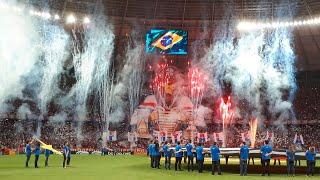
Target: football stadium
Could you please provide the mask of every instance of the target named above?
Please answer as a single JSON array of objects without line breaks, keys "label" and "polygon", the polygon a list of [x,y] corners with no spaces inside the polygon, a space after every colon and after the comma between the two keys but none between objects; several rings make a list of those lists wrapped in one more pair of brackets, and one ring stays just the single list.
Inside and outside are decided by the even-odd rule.
[{"label": "football stadium", "polygon": [[0,0],[0,180],[31,180],[56,180],[147,179],[244,179],[285,179],[319,179],[320,172],[320,0]]}]

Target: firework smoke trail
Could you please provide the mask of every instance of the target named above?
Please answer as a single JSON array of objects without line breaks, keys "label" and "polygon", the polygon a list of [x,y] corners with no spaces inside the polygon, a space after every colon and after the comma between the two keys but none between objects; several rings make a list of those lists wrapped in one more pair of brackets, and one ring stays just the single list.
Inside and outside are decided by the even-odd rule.
[{"label": "firework smoke trail", "polygon": [[41,81],[41,85],[40,92],[38,96],[39,100],[39,106],[43,115],[47,110],[47,105],[50,100],[57,94],[59,90],[58,87],[59,75],[63,69],[63,64],[68,54],[68,48],[66,47],[69,41],[69,37],[64,30],[60,27],[55,25],[48,22],[41,21],[39,24],[41,31],[42,36],[41,43],[41,50],[43,54],[43,60],[41,66],[43,69],[43,77]]},{"label": "firework smoke trail", "polygon": [[142,44],[137,44],[134,48],[128,47],[126,54],[126,62],[122,72],[122,76],[127,83],[127,90],[129,101],[129,118],[133,114],[134,110],[139,104],[140,99],[142,91],[142,88],[145,81],[144,73],[146,58],[142,55],[144,54],[144,50]]},{"label": "firework smoke trail", "polygon": [[22,82],[22,77],[28,74],[32,69],[38,58],[40,54],[34,44],[39,41],[39,36],[34,27],[32,20],[29,16],[26,16],[22,13],[13,13],[11,9],[5,8],[1,4],[0,15],[0,21],[1,25],[0,32],[0,85],[0,112],[6,112],[6,106],[5,102],[11,98],[19,97],[22,98],[22,91],[25,85],[25,82]]},{"label": "firework smoke trail", "polygon": [[[275,125],[282,128],[283,121],[289,119],[291,113],[293,96],[296,88],[295,81],[295,70],[294,66],[295,56],[293,51],[291,30],[285,29],[277,29],[272,32],[258,31],[241,33],[238,39],[238,43],[234,45],[234,25],[226,30],[231,33],[219,33],[213,45],[209,48],[207,53],[202,60],[204,67],[209,67],[209,72],[211,72],[212,80],[217,93],[223,89],[223,85],[222,80],[230,83],[232,87],[232,93],[235,100],[247,100],[253,112],[248,112],[252,118],[258,118],[261,126],[262,122],[267,119],[264,116],[263,108],[268,101],[268,112],[272,114],[272,120]],[[289,99],[283,99],[284,90],[289,90],[290,94]]]},{"label": "firework smoke trail", "polygon": [[[73,52],[75,72],[77,82],[72,91],[71,96],[75,95],[76,101],[76,111],[78,123],[77,135],[78,141],[78,145],[82,138],[82,123],[85,119],[87,114],[87,98],[89,93],[93,91],[97,91],[100,98],[100,111],[105,121],[108,121],[111,101],[110,98],[112,88],[111,84],[112,82],[110,74],[111,56],[113,52],[114,44],[113,45],[114,35],[110,26],[106,22],[107,20],[104,14],[103,6],[99,2],[97,4],[94,16],[92,22],[92,26],[84,28],[83,39],[78,39],[75,29],[73,30],[74,38],[74,48]],[[79,42],[82,42],[84,47],[83,52],[80,48]]]}]

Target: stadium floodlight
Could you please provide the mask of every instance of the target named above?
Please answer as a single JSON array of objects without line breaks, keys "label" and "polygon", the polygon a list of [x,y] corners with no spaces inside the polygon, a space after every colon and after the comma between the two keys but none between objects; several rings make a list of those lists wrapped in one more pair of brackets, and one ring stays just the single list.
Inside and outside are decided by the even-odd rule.
[{"label": "stadium floodlight", "polygon": [[50,19],[51,18],[51,14],[47,12],[43,12],[41,13],[41,17],[43,17],[45,19]]},{"label": "stadium floodlight", "polygon": [[89,24],[90,23],[90,19],[88,17],[84,17],[83,22],[85,24]]},{"label": "stadium floodlight", "polygon": [[54,17],[55,20],[59,20],[60,18],[61,17],[57,14],[55,14]]},{"label": "stadium floodlight", "polygon": [[271,29],[284,28],[300,26],[311,25],[319,25],[320,23],[320,17],[316,18],[302,20],[286,21],[262,22],[258,22],[254,23],[247,21],[242,21],[238,23],[237,29],[240,31],[249,31],[254,30]]},{"label": "stadium floodlight", "polygon": [[76,22],[76,19],[74,15],[70,14],[67,18],[66,20],[67,24],[72,24]]}]

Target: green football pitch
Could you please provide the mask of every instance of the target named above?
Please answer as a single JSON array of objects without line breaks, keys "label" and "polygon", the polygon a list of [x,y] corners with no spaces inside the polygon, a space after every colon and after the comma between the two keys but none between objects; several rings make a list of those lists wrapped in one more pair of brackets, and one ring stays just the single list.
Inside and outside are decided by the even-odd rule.
[{"label": "green football pitch", "polygon": [[[242,177],[236,172],[223,172],[222,176],[212,176],[210,172],[204,170],[204,173],[200,174],[196,171],[192,172],[187,172],[183,163],[184,171],[165,170],[162,165],[161,169],[153,169],[149,167],[149,159],[145,156],[132,156],[126,155],[112,156],[86,155],[72,155],[71,166],[65,169],[62,168],[62,157],[57,155],[50,156],[49,167],[45,168],[44,165],[44,155],[40,156],[40,168],[38,169],[33,168],[34,157],[31,158],[29,168],[24,167],[25,156],[21,155],[16,156],[0,156],[0,180],[79,180],[101,180],[105,179],[124,180],[159,180],[157,179],[166,180],[172,179],[176,180],[217,179],[226,179],[230,180],[237,179],[298,179],[320,179],[319,174],[318,174],[313,177],[307,177],[303,174],[300,174],[295,177],[288,177],[284,174],[273,174],[269,177],[262,177],[258,174],[250,174],[246,177]],[[225,171],[230,167],[237,169],[238,165],[236,159],[230,159],[231,165],[222,167]],[[249,171],[253,169],[249,166]]]}]

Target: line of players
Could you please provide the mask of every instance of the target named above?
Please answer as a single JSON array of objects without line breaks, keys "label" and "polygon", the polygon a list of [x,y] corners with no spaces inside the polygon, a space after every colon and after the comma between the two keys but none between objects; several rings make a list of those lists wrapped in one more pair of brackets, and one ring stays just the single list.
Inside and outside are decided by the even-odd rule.
[{"label": "line of players", "polygon": [[[68,144],[69,143],[65,143],[62,150],[63,158],[63,168],[65,168],[70,165],[71,155],[71,150]],[[33,151],[35,158],[34,164],[35,168],[39,168],[38,163],[41,152],[40,143],[36,142],[38,143],[35,143],[35,147]],[[31,145],[32,141],[30,142],[28,141],[25,147],[25,151],[26,157],[25,167],[29,167],[29,162],[31,157],[32,151]],[[48,167],[49,165],[49,158],[52,153],[53,155],[53,152],[47,149],[44,150],[45,160],[45,167]]]},{"label": "line of players", "polygon": [[[181,171],[181,161],[184,156],[180,142],[177,142],[175,146],[171,146],[171,144],[166,141],[161,148],[157,140],[156,140],[148,145],[147,151],[151,161],[151,168],[160,168],[161,151],[165,159],[164,165],[166,170],[171,170],[171,157],[175,157],[175,163],[174,167],[175,171]],[[187,167],[188,171],[194,171],[194,159],[195,157],[198,168],[199,173],[202,173],[204,168],[204,158],[205,154],[211,154],[212,164],[212,168],[211,174],[215,175],[216,170],[218,175],[221,175],[220,160],[220,150],[216,142],[213,143],[209,151],[205,151],[202,143],[198,143],[196,147],[191,143],[191,139],[185,145],[187,160]],[[270,162],[273,149],[269,144],[269,140],[265,140],[264,145],[260,148],[261,158],[261,164],[263,168],[262,176],[266,175],[270,176]],[[247,175],[248,162],[250,149],[245,142],[242,142],[240,148],[239,156],[240,172],[241,177]],[[286,150],[287,168],[287,175],[295,176],[295,146],[293,145]],[[307,176],[314,175],[314,171],[316,159],[316,153],[314,147],[310,147],[305,154],[307,162]]]}]

